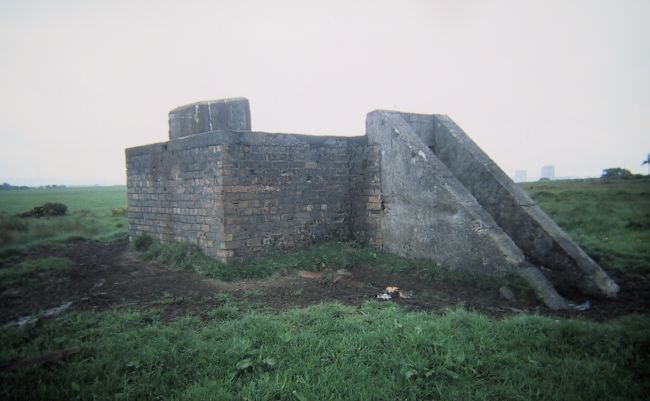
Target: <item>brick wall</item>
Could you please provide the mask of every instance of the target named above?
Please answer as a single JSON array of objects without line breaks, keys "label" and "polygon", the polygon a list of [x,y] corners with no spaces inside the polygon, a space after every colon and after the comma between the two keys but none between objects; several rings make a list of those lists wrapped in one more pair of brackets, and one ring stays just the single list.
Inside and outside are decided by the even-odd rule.
[{"label": "brick wall", "polygon": [[210,146],[171,150],[164,144],[156,144],[127,150],[127,174],[128,214],[131,236],[146,233],[161,241],[173,241],[184,240],[199,244],[207,254],[215,256],[218,245],[223,236],[221,192],[216,182],[219,169],[221,156],[218,150],[219,146]]},{"label": "brick wall", "polygon": [[207,254],[225,261],[240,261],[278,250],[292,249],[327,240],[354,238],[381,247],[378,224],[381,211],[379,172],[379,152],[376,146],[367,146],[367,137],[322,137],[298,135],[222,131],[202,134],[174,140],[166,143],[127,149],[127,180],[129,207],[130,235],[148,234],[161,241],[182,240],[197,243]]},{"label": "brick wall", "polygon": [[380,248],[382,247],[382,241],[380,229],[380,222],[383,205],[381,197],[380,167],[381,153],[378,146],[365,143],[351,143],[349,147],[350,159],[350,192],[351,208],[350,212],[351,222],[351,238],[363,243]]}]

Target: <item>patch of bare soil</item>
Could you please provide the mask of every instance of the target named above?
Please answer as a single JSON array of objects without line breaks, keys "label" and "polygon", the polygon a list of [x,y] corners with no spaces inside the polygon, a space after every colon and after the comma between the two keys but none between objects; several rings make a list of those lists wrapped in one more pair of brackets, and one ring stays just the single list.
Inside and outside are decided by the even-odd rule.
[{"label": "patch of bare soil", "polygon": [[[110,242],[80,241],[60,247],[39,249],[0,264],[0,269],[27,259],[55,256],[67,257],[75,263],[66,280],[58,280],[33,287],[23,287],[6,290],[0,295],[0,325],[70,303],[68,310],[104,310],[115,307],[128,307],[140,309],[158,308],[163,311],[163,318],[170,319],[187,314],[202,316],[222,303],[218,294],[224,293],[235,299],[244,298],[274,310],[283,310],[325,302],[337,301],[348,305],[359,305],[385,292],[386,287],[395,286],[403,292],[401,297],[397,291],[389,302],[395,302],[408,309],[429,311],[438,313],[461,306],[498,318],[521,312],[534,312],[549,315],[568,317],[580,316],[591,320],[605,320],[631,313],[648,313],[650,306],[650,281],[647,276],[611,272],[621,287],[621,294],[616,300],[590,299],[592,308],[583,312],[574,311],[552,312],[526,294],[515,292],[515,300],[506,300],[497,290],[477,288],[469,284],[431,281],[405,274],[397,274],[369,266],[356,267],[350,270],[328,271],[316,274],[296,272],[263,280],[229,283],[205,278],[194,272],[175,271],[153,263],[140,261],[130,252],[126,241]],[[585,298],[575,300],[584,303]]]}]

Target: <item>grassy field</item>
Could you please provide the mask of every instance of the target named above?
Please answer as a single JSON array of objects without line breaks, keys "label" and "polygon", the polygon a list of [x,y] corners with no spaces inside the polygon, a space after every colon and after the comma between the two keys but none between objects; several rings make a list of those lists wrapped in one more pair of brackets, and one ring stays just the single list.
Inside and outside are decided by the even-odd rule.
[{"label": "grassy field", "polygon": [[329,304],[277,314],[246,312],[246,305],[226,305],[216,309],[205,322],[188,316],[170,323],[162,323],[155,313],[120,310],[98,314],[88,313],[69,314],[40,326],[0,331],[1,360],[39,356],[47,352],[77,348],[79,352],[69,359],[50,368],[23,368],[12,373],[0,372],[0,397],[5,400],[70,400],[74,399],[119,400],[514,400],[643,400],[648,388],[647,378],[650,373],[647,357],[649,319],[629,318],[606,324],[521,315],[501,322],[458,309],[441,316],[403,311],[393,306],[371,302],[360,308]]},{"label": "grassy field", "polygon": [[[126,188],[122,186],[108,187],[62,188],[44,189],[14,190],[0,191],[0,255],[17,252],[33,246],[58,243],[73,239],[85,238],[94,239],[112,239],[125,236],[128,230],[128,223],[126,217]],[[57,202],[65,204],[68,208],[67,215],[44,218],[17,218],[15,214],[27,211],[46,202]]]},{"label": "grassy field", "polygon": [[529,192],[533,199],[595,259],[603,266],[627,271],[650,272],[650,180],[646,179],[603,181],[599,179],[541,182],[523,184],[522,187]]},{"label": "grassy field", "polygon": [[[0,327],[0,398],[6,400],[157,400],[584,400],[645,400],[650,392],[650,315],[626,316],[604,323],[521,314],[498,321],[458,308],[442,315],[406,311],[393,305],[370,302],[361,307],[326,304],[283,312],[269,312],[244,299],[234,299],[220,293],[214,296],[219,303],[204,320],[189,316],[170,321],[163,320],[159,311],[117,307],[105,312],[74,312],[19,328]],[[638,272],[649,272],[648,223],[650,185],[647,180],[606,183],[597,180],[524,184],[525,188],[571,235],[605,266]],[[33,226],[43,223],[29,218],[22,242],[15,237],[4,247],[31,246],[50,241],[57,243],[72,235],[106,239],[126,231],[124,216],[112,217],[112,210],[125,206],[124,187],[0,193],[0,209],[12,214],[52,200],[68,204],[71,215],[42,222],[57,227],[59,221],[76,220],[84,227],[97,227],[92,233],[72,230],[47,237],[29,237]],[[420,269],[420,275],[432,274],[428,267],[418,262],[406,263],[362,247],[327,245],[314,250],[271,257],[255,263],[250,277],[261,277],[286,268],[320,269],[372,261],[397,269]],[[143,256],[185,269],[195,269],[209,276],[240,279],[248,276],[226,271],[186,245],[170,246],[153,245]],[[0,290],[24,283],[37,287],[39,277],[55,277],[68,269],[70,261],[59,257],[25,261],[1,269]],[[43,366],[39,358],[63,354],[70,355]]]}]

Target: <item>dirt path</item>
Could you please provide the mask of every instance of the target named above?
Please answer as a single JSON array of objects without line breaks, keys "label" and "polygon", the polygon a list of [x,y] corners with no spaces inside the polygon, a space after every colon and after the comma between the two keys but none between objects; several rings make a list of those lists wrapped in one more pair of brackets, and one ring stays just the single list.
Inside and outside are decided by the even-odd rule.
[{"label": "dirt path", "polygon": [[[0,293],[0,324],[70,303],[68,310],[103,310],[118,306],[142,309],[157,308],[162,310],[164,318],[171,319],[188,313],[200,316],[223,303],[224,297],[217,294],[224,294],[233,299],[245,299],[267,308],[281,310],[325,302],[336,301],[351,305],[358,305],[374,298],[388,286],[400,287],[409,298],[396,297],[388,302],[396,302],[410,309],[440,312],[460,306],[498,318],[521,312],[534,312],[565,317],[578,316],[595,320],[606,320],[629,313],[648,313],[650,309],[650,279],[646,276],[611,273],[621,286],[621,296],[616,300],[591,299],[592,308],[584,312],[551,312],[531,298],[518,294],[517,300],[509,301],[500,296],[497,290],[483,289],[457,283],[430,281],[408,275],[399,275],[371,267],[356,267],[346,272],[328,271],[310,278],[302,277],[296,272],[264,280],[229,283],[205,278],[194,272],[174,271],[154,263],[140,261],[130,252],[125,241],[111,242],[81,241],[56,248],[42,248],[3,263],[0,268],[5,268],[22,260],[54,256],[66,257],[74,261],[74,267],[63,282],[44,283],[36,287],[13,288]],[[581,303],[587,299],[575,299]]]}]

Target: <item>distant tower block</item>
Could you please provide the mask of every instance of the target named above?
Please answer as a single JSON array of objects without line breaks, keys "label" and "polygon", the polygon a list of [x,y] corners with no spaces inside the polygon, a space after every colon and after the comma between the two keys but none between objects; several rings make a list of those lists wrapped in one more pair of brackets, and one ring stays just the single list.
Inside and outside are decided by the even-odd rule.
[{"label": "distant tower block", "polygon": [[526,182],[527,180],[527,174],[526,170],[516,170],[515,172],[515,176],[514,178],[515,182]]},{"label": "distant tower block", "polygon": [[554,165],[547,165],[542,167],[541,172],[541,178],[554,179],[555,177],[555,169]]},{"label": "distant tower block", "polygon": [[219,130],[242,131],[251,131],[251,122],[249,101],[245,98],[230,98],[217,100],[203,101],[179,107],[173,110],[169,114],[169,136],[171,140],[192,135]]}]

